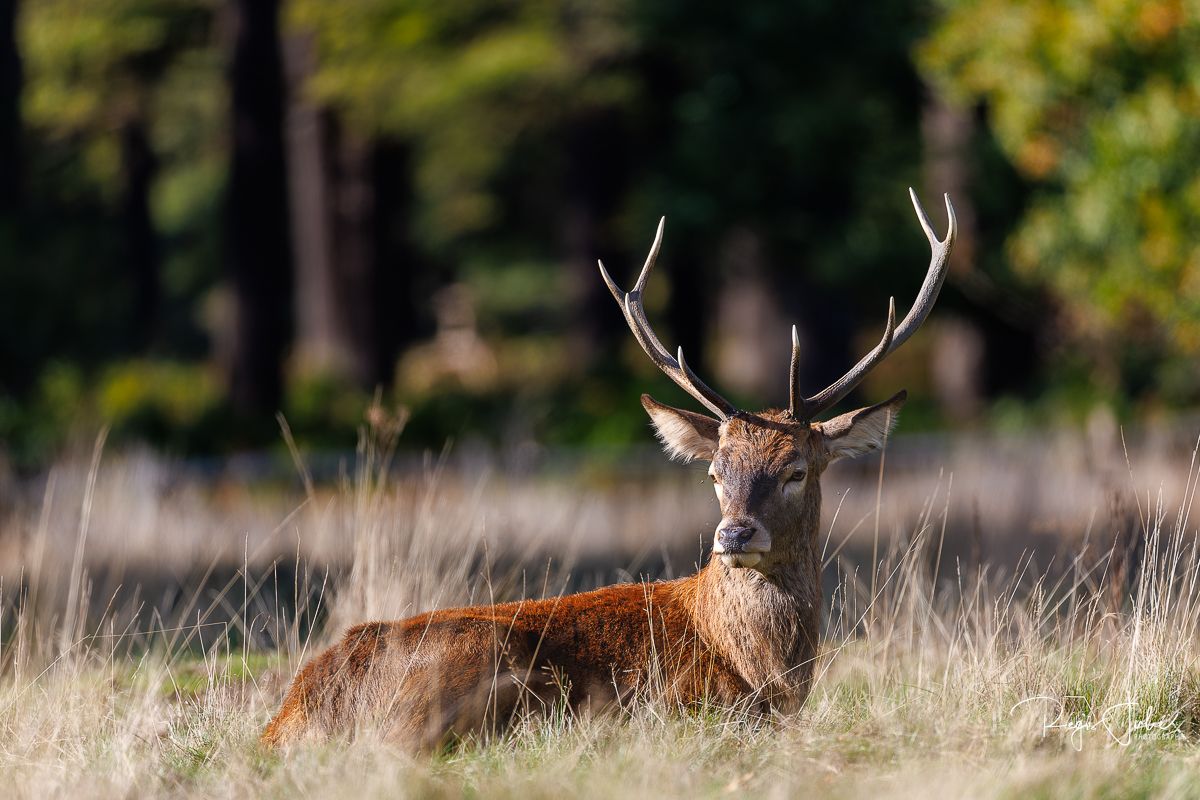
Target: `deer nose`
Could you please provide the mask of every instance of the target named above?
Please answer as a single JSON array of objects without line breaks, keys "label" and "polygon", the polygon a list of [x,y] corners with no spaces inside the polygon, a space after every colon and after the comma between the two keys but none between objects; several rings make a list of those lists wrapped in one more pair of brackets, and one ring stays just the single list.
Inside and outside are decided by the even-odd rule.
[{"label": "deer nose", "polygon": [[755,528],[744,526],[728,526],[717,529],[717,541],[723,551],[727,553],[736,553],[741,552],[744,546],[755,535]]}]

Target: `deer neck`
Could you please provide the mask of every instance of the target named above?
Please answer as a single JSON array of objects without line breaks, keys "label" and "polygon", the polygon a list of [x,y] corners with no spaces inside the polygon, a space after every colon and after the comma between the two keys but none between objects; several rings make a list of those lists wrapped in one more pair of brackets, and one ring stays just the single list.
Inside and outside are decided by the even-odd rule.
[{"label": "deer neck", "polygon": [[715,557],[697,574],[691,610],[698,630],[707,643],[723,656],[750,686],[780,708],[798,707],[807,694],[817,645],[821,599],[821,567],[817,544],[821,507],[819,486],[811,486],[795,516],[773,527],[771,558],[763,563],[764,569],[727,567]]}]

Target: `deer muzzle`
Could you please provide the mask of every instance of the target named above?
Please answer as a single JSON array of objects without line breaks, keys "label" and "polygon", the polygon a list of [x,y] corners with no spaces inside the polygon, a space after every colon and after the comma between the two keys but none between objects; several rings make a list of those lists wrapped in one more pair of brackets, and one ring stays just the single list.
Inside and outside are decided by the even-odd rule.
[{"label": "deer muzzle", "polygon": [[743,568],[756,566],[761,560],[763,554],[771,550],[770,535],[762,527],[740,523],[723,523],[716,529],[713,552],[727,567]]}]

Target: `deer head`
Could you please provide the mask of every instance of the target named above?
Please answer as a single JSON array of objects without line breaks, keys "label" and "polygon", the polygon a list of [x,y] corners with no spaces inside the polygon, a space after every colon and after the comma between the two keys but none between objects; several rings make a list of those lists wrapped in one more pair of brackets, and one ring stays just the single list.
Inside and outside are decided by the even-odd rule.
[{"label": "deer head", "polygon": [[600,262],[601,275],[620,306],[633,335],[654,363],[715,416],[669,407],[643,394],[642,402],[668,455],[684,461],[706,460],[723,516],[714,533],[713,551],[728,568],[755,568],[768,573],[774,563],[788,560],[798,547],[811,545],[819,520],[820,497],[819,478],[827,466],[837,459],[866,453],[881,448],[907,395],[902,391],[883,403],[844,414],[822,422],[815,419],[850,393],[876,365],[914,334],[930,312],[945,279],[948,257],[956,235],[956,219],[948,194],[945,198],[948,218],[947,238],[939,240],[914,191],[909,189],[914,208],[933,252],[918,298],[900,324],[896,326],[894,297],[890,300],[884,333],[878,345],[837,381],[812,396],[804,397],[799,386],[799,340],[793,325],[789,407],[752,413],[739,410],[696,376],[685,360],[681,347],[674,358],[651,329],[642,304],[643,290],[660,250],[665,219],[660,221],[653,245],[632,292],[622,292]]}]

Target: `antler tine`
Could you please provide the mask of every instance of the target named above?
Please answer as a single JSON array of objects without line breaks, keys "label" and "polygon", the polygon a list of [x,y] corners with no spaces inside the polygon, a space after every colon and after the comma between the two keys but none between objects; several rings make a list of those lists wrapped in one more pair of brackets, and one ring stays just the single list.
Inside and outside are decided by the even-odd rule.
[{"label": "antler tine", "polygon": [[633,290],[627,293],[622,291],[610,277],[602,262],[597,262],[603,279],[624,313],[627,323],[639,344],[655,364],[677,384],[722,420],[737,413],[738,409],[709,387],[690,369],[683,357],[682,348],[678,350],[677,358],[673,358],[652,330],[645,313],[642,301],[644,286],[654,265],[661,246],[666,217],[660,219],[654,242]]},{"label": "antler tine", "polygon": [[721,419],[724,420],[739,412],[736,408],[704,383],[691,369],[687,364],[684,358],[682,345],[677,349],[677,360],[683,381],[680,385]]},{"label": "antler tine", "polygon": [[931,246],[931,260],[924,282],[912,307],[897,328],[892,348],[897,348],[915,333],[930,313],[946,277],[949,256],[957,235],[957,224],[955,214],[949,195],[944,195],[948,221],[948,228],[945,240],[939,240],[925,211],[913,189],[909,187],[910,197],[922,228]]},{"label": "antler tine", "polygon": [[682,346],[678,351],[678,359],[670,356],[649,325],[639,297],[635,299],[632,293],[626,293],[624,307],[626,319],[635,338],[654,363],[671,379],[722,420],[736,414],[738,409],[705,384],[687,365],[682,356]]},{"label": "antler tine", "polygon": [[642,269],[632,291],[639,294],[643,291],[651,270],[655,264],[661,248],[665,225],[665,216],[661,217],[657,227],[655,237]]},{"label": "antler tine", "polygon": [[603,280],[616,301],[624,311],[624,298],[625,294],[612,279],[608,273],[602,261],[598,259],[597,263]]},{"label": "antler tine", "polygon": [[[638,279],[632,291],[640,296],[650,272],[656,261],[661,245],[665,224],[665,216],[660,218],[653,243]],[[613,280],[604,266],[602,260],[598,260],[598,264],[603,280],[616,301],[624,308],[624,300],[626,293],[621,290]]]},{"label": "antler tine", "polygon": [[792,351],[789,370],[789,406],[792,416],[796,416],[802,407],[804,399],[799,389],[800,345],[797,326],[793,324],[791,333],[792,339]]},{"label": "antler tine", "polygon": [[[837,403],[862,381],[865,376],[890,352],[893,346],[895,329],[895,300],[893,296],[889,301],[888,313],[884,333],[878,345],[866,355],[848,372],[833,384],[812,397],[801,400],[799,409],[796,405],[796,398],[799,394],[795,379],[798,374],[798,366],[794,355],[792,370],[793,380],[791,414],[798,419],[809,420],[822,411]],[[794,340],[794,354],[796,349]]]},{"label": "antler tine", "polygon": [[889,316],[883,340],[838,381],[810,398],[801,398],[798,382],[798,341],[793,328],[793,351],[790,372],[790,408],[792,415],[801,420],[810,420],[839,401],[857,386],[870,370],[913,335],[929,315],[946,277],[949,256],[957,234],[957,222],[949,195],[945,195],[948,224],[946,239],[939,240],[925,211],[911,186],[909,192],[919,222],[931,246],[931,261],[924,281],[912,307],[898,326],[894,325],[894,297],[889,302]]}]

